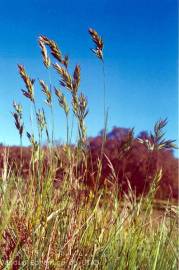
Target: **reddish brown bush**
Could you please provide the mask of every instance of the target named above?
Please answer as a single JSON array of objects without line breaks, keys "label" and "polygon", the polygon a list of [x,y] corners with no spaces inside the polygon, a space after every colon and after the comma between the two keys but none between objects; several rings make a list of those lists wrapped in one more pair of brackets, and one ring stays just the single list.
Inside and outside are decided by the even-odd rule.
[{"label": "reddish brown bush", "polygon": [[[174,157],[172,150],[161,150],[149,152],[144,145],[139,143],[138,138],[150,139],[147,132],[141,132],[137,138],[133,137],[129,129],[115,127],[112,131],[107,134],[107,139],[104,148],[104,154],[102,158],[102,173],[100,179],[100,186],[104,184],[105,178],[114,181],[114,177],[111,178],[111,167],[110,169],[108,157],[113,166],[118,182],[124,191],[126,191],[128,186],[126,181],[129,180],[132,187],[138,195],[147,191],[154,176],[157,168],[163,168],[163,174],[157,194],[157,198],[165,199],[169,197],[178,199],[178,159]],[[92,184],[97,174],[98,168],[97,161],[101,156],[102,134],[94,138],[90,138],[89,143],[89,150],[90,154],[88,160],[88,169],[91,172],[89,178],[93,179],[88,182]]]}]

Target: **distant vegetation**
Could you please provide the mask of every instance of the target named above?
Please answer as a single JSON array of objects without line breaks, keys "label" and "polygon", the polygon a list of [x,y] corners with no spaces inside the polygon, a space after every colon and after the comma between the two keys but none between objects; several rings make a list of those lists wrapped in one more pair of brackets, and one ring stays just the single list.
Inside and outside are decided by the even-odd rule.
[{"label": "distant vegetation", "polygon": [[[128,192],[128,180],[130,183],[133,191],[139,196],[144,193],[147,194],[152,180],[157,169],[161,167],[163,168],[162,176],[160,182],[159,187],[154,198],[166,200],[168,199],[173,200],[177,200],[179,195],[178,182],[178,159],[174,157],[172,149],[167,150],[165,149],[158,151],[149,152],[147,148],[137,140],[142,139],[146,139],[150,140],[150,136],[147,132],[143,131],[135,138],[130,129],[114,127],[111,132],[107,133],[104,149],[104,155],[102,161],[102,170],[98,185],[98,188],[103,188],[106,184],[109,188],[113,184],[118,184],[121,188],[123,192]],[[98,170],[98,166],[97,162],[100,158],[103,135],[99,135],[88,139],[88,147],[86,154],[88,165],[88,171],[85,179],[82,179],[88,188],[92,189],[96,189],[96,178]],[[29,167],[31,156],[32,147],[23,147],[22,153],[22,160],[20,157],[21,150],[19,146],[9,147],[9,163],[12,167],[14,171],[21,166],[23,176],[26,178],[29,172]],[[59,168],[56,172],[55,183],[62,181],[65,169]],[[57,148],[59,152],[59,163],[65,159],[63,151],[63,145],[58,145]],[[116,177],[112,176],[111,171],[111,165],[112,165],[115,171]],[[3,155],[1,155],[0,160],[1,171],[3,167]],[[0,147],[2,154],[4,148],[2,144]],[[47,156],[44,162],[47,167]],[[70,146],[72,151],[74,146]],[[80,163],[78,168],[80,171]],[[110,159],[111,164],[108,163]],[[47,148],[46,153],[48,154]]]},{"label": "distant vegetation", "polygon": [[[28,75],[23,65],[18,65],[19,73],[24,83],[22,93],[29,101],[32,106],[34,122],[32,126],[36,125],[38,132],[36,137],[34,130],[28,131],[23,119],[23,106],[14,101],[12,114],[19,137],[19,146],[9,147],[0,145],[0,269],[12,270],[29,269],[33,270],[82,269],[117,269],[122,270],[131,269],[166,270],[175,269],[179,266],[178,255],[178,208],[176,204],[178,197],[177,169],[178,161],[173,155],[174,141],[164,139],[164,129],[167,123],[166,119],[157,121],[151,134],[142,132],[135,138],[133,129],[119,128],[115,127],[111,132],[107,132],[107,122],[105,68],[103,52],[103,40],[94,29],[89,28],[89,33],[94,45],[93,52],[100,62],[103,74],[104,128],[98,137],[88,139],[85,121],[88,114],[88,101],[84,94],[79,92],[81,75],[80,66],[76,65],[73,72],[69,72],[69,57],[63,55],[55,41],[41,35],[38,39],[44,65],[47,71],[48,83],[41,79],[35,85],[35,80]],[[54,103],[55,97],[66,118],[66,144],[56,146],[54,135],[54,116],[55,112]],[[38,83],[45,97],[45,108],[39,109],[35,96],[35,87]],[[71,128],[69,119],[72,114],[78,130],[78,143],[73,146],[71,142]],[[55,87],[51,80],[51,71],[56,71],[60,83]],[[22,147],[23,136],[28,136],[30,147]],[[46,110],[50,111],[52,129],[47,125]],[[67,92],[71,100],[70,104],[66,98]],[[44,138],[47,144],[43,145]]]}]

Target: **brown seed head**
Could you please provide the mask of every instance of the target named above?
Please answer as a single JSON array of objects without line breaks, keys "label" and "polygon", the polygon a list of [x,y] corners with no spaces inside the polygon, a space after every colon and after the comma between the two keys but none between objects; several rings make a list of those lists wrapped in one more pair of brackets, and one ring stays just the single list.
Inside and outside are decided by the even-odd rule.
[{"label": "brown seed head", "polygon": [[50,44],[49,45],[51,49],[51,54],[60,62],[62,62],[62,54],[56,43],[52,40],[50,40]]},{"label": "brown seed head", "polygon": [[14,100],[13,104],[13,108],[14,106],[15,112],[11,114],[13,115],[15,121],[15,125],[17,129],[19,132],[20,137],[22,137],[23,132],[24,128],[24,125],[22,121],[22,107],[19,103],[18,105]]},{"label": "brown seed head", "polygon": [[42,35],[39,36],[39,41],[43,42],[45,45],[49,45],[50,41],[46,36]]},{"label": "brown seed head", "polygon": [[73,76],[73,84],[72,82],[73,86],[73,90],[76,94],[78,89],[79,88],[80,82],[80,66],[78,65],[76,65]]},{"label": "brown seed head", "polygon": [[43,80],[39,80],[39,82],[42,88],[42,92],[44,92],[46,96],[46,98],[45,102],[50,106],[52,105],[52,99],[51,94],[48,87]]},{"label": "brown seed head", "polygon": [[41,42],[45,44],[46,45],[48,45],[51,50],[51,53],[61,64],[62,60],[62,54],[59,48],[58,47],[58,46],[54,40],[49,39],[45,36],[41,35],[39,38],[39,42]]},{"label": "brown seed head", "polygon": [[66,69],[62,67],[58,64],[57,63],[53,65],[53,66],[61,77],[61,79],[60,83],[62,86],[67,88],[68,90],[73,91],[72,80],[70,75]]},{"label": "brown seed head", "polygon": [[87,116],[88,112],[87,107],[87,103],[88,105],[87,99],[82,92],[79,97],[79,108],[81,116],[83,119]]},{"label": "brown seed head", "polygon": [[59,89],[55,88],[55,93],[58,98],[59,105],[64,109],[66,115],[68,115],[69,111],[69,107],[67,103],[66,99],[64,95]]},{"label": "brown seed head", "polygon": [[69,58],[67,54],[62,61],[62,63],[66,68],[67,70],[69,62]]},{"label": "brown seed head", "polygon": [[96,46],[94,50],[93,48],[92,50],[96,55],[99,59],[103,60],[103,50],[104,44],[102,39],[94,29],[90,28],[88,29],[90,30],[88,30],[91,37]]},{"label": "brown seed head", "polygon": [[19,70],[19,74],[20,74],[26,86],[27,90],[28,91],[22,90],[22,91],[24,95],[25,96],[31,100],[33,103],[34,101],[34,92],[33,85],[35,81],[34,79],[30,79],[30,78],[27,74],[23,65],[18,65]]}]

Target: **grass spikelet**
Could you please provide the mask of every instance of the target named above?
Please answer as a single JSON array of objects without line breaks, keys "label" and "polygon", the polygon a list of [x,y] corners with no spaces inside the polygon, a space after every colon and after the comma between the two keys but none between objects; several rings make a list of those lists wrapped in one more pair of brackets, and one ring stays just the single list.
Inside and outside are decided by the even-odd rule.
[{"label": "grass spikelet", "polygon": [[155,123],[153,135],[152,132],[148,141],[148,139],[144,139],[144,140],[140,138],[138,139],[140,143],[144,144],[147,149],[152,152],[152,151],[164,149],[172,149],[177,148],[175,144],[174,145],[175,140],[165,140],[164,137],[165,133],[163,130],[167,123],[167,119],[162,120],[162,119]]},{"label": "grass spikelet", "polygon": [[39,38],[39,46],[40,46],[43,59],[43,62],[46,68],[49,68],[51,63],[50,59],[47,54],[47,50],[42,40]]},{"label": "grass spikelet", "polygon": [[68,55],[65,55],[64,60],[63,58],[62,63],[65,67],[67,70],[69,63],[69,59]]},{"label": "grass spikelet", "polygon": [[46,126],[46,119],[45,114],[43,109],[41,110],[39,109],[36,115],[37,117],[38,124],[40,128],[41,133]]},{"label": "grass spikelet", "polygon": [[12,113],[15,121],[15,125],[17,129],[19,131],[19,135],[21,139],[22,137],[23,132],[24,128],[24,125],[22,121],[22,107],[19,103],[18,105],[14,100],[13,104],[13,108],[14,106],[15,111],[16,112]]},{"label": "grass spikelet", "polygon": [[19,74],[20,74],[26,86],[27,90],[28,91],[22,90],[22,92],[24,95],[25,96],[33,102],[34,102],[34,87],[33,87],[35,80],[30,78],[27,74],[23,65],[18,65],[19,70]]},{"label": "grass spikelet", "polygon": [[78,65],[76,65],[73,75],[73,83],[72,81],[73,87],[73,92],[76,93],[77,93],[78,87],[79,89],[80,81],[80,66]]},{"label": "grass spikelet", "polygon": [[55,93],[58,98],[59,105],[62,107],[66,115],[67,117],[69,112],[69,107],[67,103],[66,99],[64,95],[59,89],[55,88]]},{"label": "grass spikelet", "polygon": [[91,37],[96,46],[95,49],[92,49],[92,53],[93,51],[97,57],[102,60],[103,60],[103,50],[104,44],[102,39],[94,29],[90,28],[88,29],[90,30],[88,30]]},{"label": "grass spikelet", "polygon": [[[29,141],[31,144],[33,148],[33,151],[32,152],[34,156],[35,156],[39,148],[38,142],[36,140],[34,134],[32,134],[28,132],[26,132],[27,137],[29,140]],[[38,160],[38,156],[36,159],[37,160]],[[33,160],[35,161],[35,159]]]},{"label": "grass spikelet", "polygon": [[62,86],[67,88],[68,90],[73,91],[73,89],[72,80],[70,75],[66,69],[62,67],[57,63],[53,65],[53,66],[61,77],[61,79],[60,83]]},{"label": "grass spikelet", "polygon": [[57,59],[61,64],[62,60],[62,54],[55,41],[53,40],[48,39],[46,36],[41,35],[39,38],[39,41],[44,43],[44,44],[48,45],[51,50],[51,54],[55,57],[53,58]]},{"label": "grass spikelet", "polygon": [[51,92],[50,92],[48,87],[43,80],[39,80],[39,82],[42,88],[42,90],[44,93],[46,97],[46,100],[45,101],[47,105],[51,106],[52,104],[52,99]]},{"label": "grass spikelet", "polygon": [[76,95],[73,95],[72,105],[73,107],[73,111],[75,115],[78,120],[79,128],[78,127],[79,137],[79,143],[82,149],[86,142],[86,129],[84,121],[88,113],[87,104],[87,98],[83,95],[85,94],[81,93],[78,98]]}]

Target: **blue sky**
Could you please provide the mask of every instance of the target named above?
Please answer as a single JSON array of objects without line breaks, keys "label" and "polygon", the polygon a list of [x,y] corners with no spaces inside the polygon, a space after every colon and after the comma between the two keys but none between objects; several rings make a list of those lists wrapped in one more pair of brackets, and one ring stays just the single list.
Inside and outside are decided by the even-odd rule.
[{"label": "blue sky", "polygon": [[[87,31],[89,27],[95,28],[103,37],[105,45],[104,51],[107,92],[107,104],[109,108],[109,120],[108,125],[109,131],[113,126],[126,127],[135,127],[135,135],[144,130],[152,130],[154,123],[160,118],[168,118],[166,137],[172,139],[177,139],[177,111],[178,107],[177,86],[177,0],[110,0],[96,1],[92,0],[60,1],[35,0],[25,1],[8,1],[0,0],[0,27],[1,31],[0,42],[0,122],[1,128],[0,141],[7,144],[19,144],[18,134],[15,129],[11,113],[13,99],[24,105],[24,116],[27,130],[30,130],[29,119],[30,108],[29,101],[23,98],[19,89],[24,88],[17,72],[17,64],[24,64],[31,77],[44,79],[48,83],[48,75],[41,61],[41,56],[37,41],[38,35],[43,34],[56,41],[63,52],[69,55],[72,68],[77,63],[81,65],[81,89],[89,99],[89,114],[87,121],[89,135],[96,135],[103,127],[103,93],[102,68],[99,62],[89,50],[93,45]],[[56,139],[63,139],[65,135],[65,120],[63,114],[55,103],[56,118],[55,123]],[[36,96],[40,108],[44,99],[36,82]],[[51,74],[52,82],[56,83],[56,76]],[[24,139],[25,145],[28,140]]]}]

